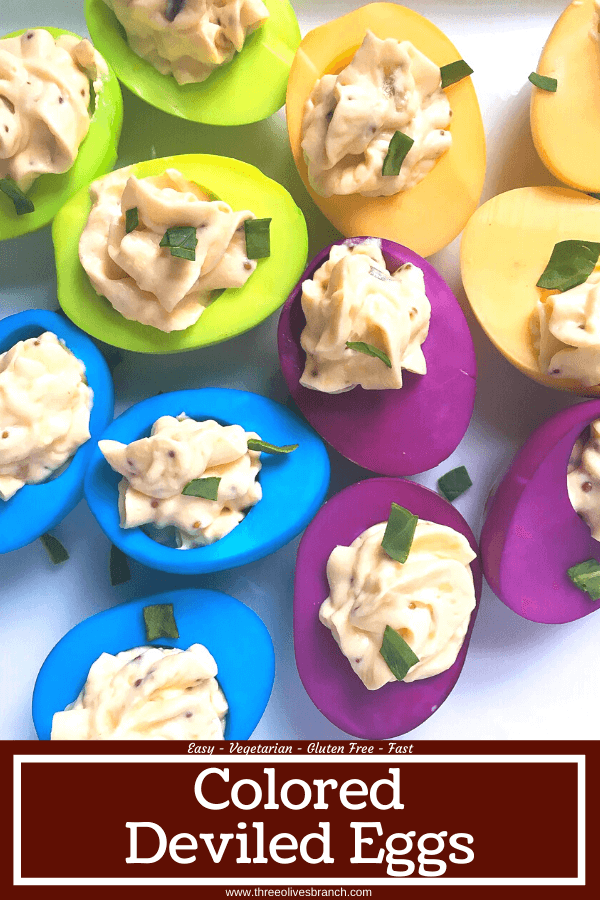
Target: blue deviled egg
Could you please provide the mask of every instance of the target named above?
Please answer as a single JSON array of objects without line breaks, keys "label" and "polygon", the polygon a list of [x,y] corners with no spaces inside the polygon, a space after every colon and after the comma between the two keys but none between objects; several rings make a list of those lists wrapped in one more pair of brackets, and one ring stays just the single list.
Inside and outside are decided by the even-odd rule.
[{"label": "blue deviled egg", "polygon": [[[157,654],[158,649],[174,648],[182,652],[198,644],[214,659],[218,688],[225,701],[223,705],[224,738],[228,740],[246,740],[251,736],[267,705],[274,681],[274,653],[271,638],[261,619],[241,602],[223,593],[201,589],[170,592],[126,603],[89,617],[70,630],[51,651],[41,668],[34,687],[32,710],[36,731],[41,741],[50,739],[54,715],[63,711],[77,700],[87,682],[90,669],[97,660],[105,667],[118,654],[138,649],[128,668],[134,668],[142,650]],[[162,637],[149,641],[145,623],[147,611],[163,610],[170,605],[179,638]],[[172,723],[183,729],[194,727],[193,716],[187,716],[185,706],[176,709],[172,680],[163,679],[159,687],[169,688],[169,707]],[[157,733],[151,728],[147,730],[149,720],[142,709],[121,724],[121,734],[131,728],[137,737],[154,737]],[[102,722],[102,703],[106,696],[96,706],[94,728]],[[118,738],[119,731],[103,732],[93,737]],[[129,688],[144,688],[135,680]],[[69,731],[63,727],[61,737]],[[175,728],[172,733],[179,736],[179,730]],[[187,695],[192,700],[193,691]]]},{"label": "blue deviled egg", "polygon": [[[322,440],[303,422],[277,402],[249,392],[222,388],[206,388],[159,395],[133,406],[111,424],[93,450],[85,484],[86,500],[104,532],[125,554],[151,568],[186,575],[218,571],[252,562],[278,550],[305,528],[323,502],[329,481],[329,460]],[[254,440],[270,445],[275,453],[255,449]]]},{"label": "blue deviled egg", "polygon": [[[113,417],[114,403],[112,377],[103,356],[89,338],[62,316],[46,310],[30,310],[0,319],[0,381],[3,385],[0,407],[0,554],[18,549],[36,540],[59,523],[76,505],[82,497],[84,477],[90,456],[99,436]],[[40,387],[42,377],[52,396],[46,397]],[[69,371],[61,374],[61,357],[66,360]],[[72,402],[73,392],[78,395],[78,407]]]}]

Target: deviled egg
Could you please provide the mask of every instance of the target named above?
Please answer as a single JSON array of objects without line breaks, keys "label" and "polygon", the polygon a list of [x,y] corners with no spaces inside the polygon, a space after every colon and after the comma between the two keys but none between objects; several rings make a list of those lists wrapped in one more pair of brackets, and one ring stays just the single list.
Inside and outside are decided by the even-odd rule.
[{"label": "deviled egg", "polygon": [[286,0],[86,0],[86,20],[92,38],[114,68],[121,81],[134,93],[149,104],[181,118],[213,125],[240,125],[268,118],[284,104],[286,84],[294,54],[300,42],[300,31],[292,5]]},{"label": "deviled egg", "polygon": [[566,184],[587,192],[600,192],[596,150],[600,136],[600,3],[596,0],[572,0],[566,7],[554,27],[542,52],[537,71],[542,77],[541,85],[533,88],[530,114],[532,136],[540,158],[553,175]]},{"label": "deviled egg", "polygon": [[600,322],[598,310],[600,267],[600,201],[568,188],[556,187],[525,187],[506,192],[488,201],[478,209],[465,228],[461,246],[461,269],[463,282],[471,307],[487,335],[506,358],[525,374],[544,385],[588,395],[600,395]]},{"label": "deviled egg", "polygon": [[262,467],[260,450],[252,448],[264,445],[255,432],[248,433],[238,424],[223,426],[213,420],[196,421],[183,413],[178,416],[161,416],[152,426],[151,435],[126,445],[118,441],[100,440],[99,448],[112,469],[123,476],[119,486],[120,527],[128,529],[150,525],[158,529],[175,528],[177,547],[190,549],[211,544],[228,534],[243,520],[249,509],[261,501],[262,490],[257,478]]},{"label": "deviled egg", "polygon": [[[276,402],[245,391],[206,388],[160,395],[143,401],[125,412],[110,425],[95,448],[86,479],[86,498],[103,531],[122,552],[150,567],[179,574],[193,574],[222,570],[262,558],[283,546],[304,528],[323,501],[329,482],[329,462],[324,445],[308,426]],[[176,529],[174,542],[169,546],[167,527]]]},{"label": "deviled egg", "polygon": [[188,180],[176,169],[168,169],[160,176],[136,177],[133,166],[110,173],[92,184],[90,189],[93,205],[79,242],[79,259],[97,293],[106,298],[117,311],[127,319],[167,332],[184,330],[197,322],[217,291],[244,286],[256,269],[257,261],[249,245],[253,226],[262,226],[251,211],[234,211],[229,205],[211,197],[195,183]]},{"label": "deviled egg", "polygon": [[391,475],[415,474],[436,466],[455,450],[467,429],[474,408],[476,365],[471,336],[462,310],[447,284],[428,262],[406,248],[387,240],[359,237],[327,246],[310,264],[286,302],[280,316],[278,337],[280,364],[293,398],[310,423],[335,449],[354,462],[376,472]]},{"label": "deviled egg", "polygon": [[298,171],[314,201],[335,227],[347,236],[373,235],[404,243],[425,257],[441,249],[455,238],[479,203],[485,172],[485,137],[476,95],[468,76],[472,71],[446,36],[435,25],[412,10],[393,3],[372,3],[311,31],[302,41],[290,73],[286,105],[289,138]]},{"label": "deviled egg", "polygon": [[119,85],[103,58],[87,40],[64,30],[52,28],[36,28],[9,35],[0,40],[0,240],[30,232],[48,223],[64,203],[87,182],[110,169],[115,162],[122,121],[122,100]]},{"label": "deviled egg", "polygon": [[140,352],[165,353],[191,349],[222,341],[252,328],[280,306],[305,265],[308,241],[305,218],[286,190],[253,167],[233,159],[202,155],[189,155],[148,161],[115,171],[78,194],[61,210],[53,225],[59,300],[66,314],[85,331],[109,344]]},{"label": "deviled egg", "polygon": [[517,614],[531,621],[556,624],[573,621],[594,612],[599,605],[595,597],[600,581],[600,544],[596,537],[596,476],[593,471],[596,452],[590,430],[600,417],[600,401],[594,400],[561,411],[538,428],[521,448],[493,496],[481,536],[481,549],[485,576],[496,595]]},{"label": "deviled egg", "polygon": [[425,721],[449,695],[464,663],[481,592],[481,576],[475,539],[463,518],[446,500],[420,485],[399,479],[379,478],[352,485],[328,501],[308,527],[299,547],[296,569],[294,611],[294,646],[300,678],[314,703],[329,720],[349,734],[372,740],[403,734]]},{"label": "deviled egg", "polygon": [[29,544],[58,524],[82,497],[84,473],[92,451],[92,441],[98,437],[113,417],[113,387],[109,370],[101,354],[90,340],[61,316],[44,310],[33,310],[6,317],[0,321],[0,554]]},{"label": "deviled egg", "polygon": [[38,674],[33,695],[33,720],[40,740],[148,740],[153,739],[176,740],[213,739],[248,740],[263,714],[272,688],[274,676],[274,655],[271,639],[261,619],[245,605],[226,594],[202,589],[174,591],[126,603],[89,617],[70,630],[51,651]]}]

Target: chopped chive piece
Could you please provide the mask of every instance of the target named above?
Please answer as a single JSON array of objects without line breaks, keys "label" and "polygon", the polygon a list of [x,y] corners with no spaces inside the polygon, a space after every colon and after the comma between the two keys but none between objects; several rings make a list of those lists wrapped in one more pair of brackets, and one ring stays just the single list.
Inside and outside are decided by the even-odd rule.
[{"label": "chopped chive piece", "polygon": [[127,557],[122,550],[114,545],[111,545],[109,566],[110,570],[110,580],[112,586],[117,586],[125,583],[129,581],[131,577],[129,563]]},{"label": "chopped chive piece", "polygon": [[438,480],[437,485],[439,490],[447,500],[451,502],[460,496],[472,486],[472,482],[465,466],[461,466],[452,470],[445,474]]},{"label": "chopped chive piece", "polygon": [[272,454],[287,454],[293,452],[298,448],[298,444],[278,446],[263,441],[259,439],[249,439],[247,445],[249,450],[257,451]]},{"label": "chopped chive piece", "polygon": [[392,628],[388,625],[385,629],[381,648],[380,652],[393,675],[398,681],[402,681],[412,666],[418,663],[419,659],[412,650],[405,640]]},{"label": "chopped chive piece", "polygon": [[10,177],[0,178],[0,190],[10,198],[14,205],[15,211],[18,216],[33,212],[35,208],[33,203],[18,186],[14,180]]},{"label": "chopped chive piece", "polygon": [[557,91],[557,79],[540,75],[533,71],[529,76],[528,79],[533,85],[545,91],[553,93]]},{"label": "chopped chive piece", "polygon": [[139,216],[137,206],[126,210],[125,220],[126,218],[126,234],[130,233],[138,227],[139,223]]},{"label": "chopped chive piece", "polygon": [[69,559],[69,553],[58,539],[49,533],[45,533],[40,539],[47,552],[52,564],[57,565],[66,561]]},{"label": "chopped chive piece", "polygon": [[143,608],[143,612],[146,634],[146,640],[150,642],[163,637],[175,639],[179,637],[177,625],[175,621],[173,609],[173,604],[156,604],[158,605],[148,606]]},{"label": "chopped chive piece", "polygon": [[363,342],[346,342],[346,348],[377,358],[383,362],[388,368],[392,368],[392,364],[387,354],[370,344]]},{"label": "chopped chive piece", "polygon": [[391,140],[389,145],[388,152],[383,163],[382,172],[382,176],[398,176],[404,161],[414,142],[412,138],[400,131],[396,131]]},{"label": "chopped chive piece", "polygon": [[181,493],[185,496],[191,496],[212,501],[216,501],[218,496],[218,489],[221,479],[220,477],[209,477],[193,480],[186,485]]},{"label": "chopped chive piece", "polygon": [[170,22],[173,22],[185,4],[186,0],[167,0],[165,13],[164,14],[165,19]]},{"label": "chopped chive piece", "polygon": [[587,593],[594,600],[600,600],[600,566],[595,559],[590,559],[568,569],[567,573],[571,581],[581,590]]},{"label": "chopped chive piece", "polygon": [[442,89],[460,81],[472,74],[474,70],[462,59],[440,67],[441,79],[441,85]]},{"label": "chopped chive piece", "polygon": [[167,230],[160,242],[159,246],[165,248],[169,248],[172,256],[178,257],[190,260],[195,260],[195,251],[198,241],[196,230],[193,226],[175,226]]},{"label": "chopped chive piece", "polygon": [[600,256],[600,243],[580,240],[565,240],[556,244],[544,272],[537,283],[537,287],[549,290],[556,290],[560,292],[565,292],[585,282],[594,270]]},{"label": "chopped chive piece", "polygon": [[388,521],[382,542],[382,548],[391,558],[403,564],[406,562],[411,548],[417,523],[419,518],[396,503],[392,503]]},{"label": "chopped chive piece", "polygon": [[91,119],[95,113],[97,105],[97,97],[95,88],[92,80],[90,77],[89,82],[89,95],[88,114]]},{"label": "chopped chive piece", "polygon": [[244,221],[244,225],[246,245],[246,254],[249,259],[258,259],[270,257],[270,228],[271,218],[264,218],[262,219],[248,219]]}]

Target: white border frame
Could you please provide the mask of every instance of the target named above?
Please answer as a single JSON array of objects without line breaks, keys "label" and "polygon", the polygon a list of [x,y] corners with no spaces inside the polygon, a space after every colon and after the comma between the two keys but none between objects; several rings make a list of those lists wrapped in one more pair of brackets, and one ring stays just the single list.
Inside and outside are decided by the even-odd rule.
[{"label": "white border frame", "polygon": [[[283,886],[389,886],[393,884],[464,886],[585,886],[585,838],[585,787],[586,761],[584,755],[551,754],[517,755],[402,755],[400,760],[396,754],[360,757],[361,764],[394,762],[403,766],[412,763],[568,763],[577,765],[578,837],[578,873],[576,878],[446,878],[442,876],[434,878],[294,878],[287,875],[277,878],[28,878],[21,876],[21,770],[24,763],[153,763],[234,763],[240,757],[222,754],[211,756],[198,754],[194,756],[160,755],[137,756],[129,755],[34,755],[20,754],[13,757],[13,829],[14,843],[13,866],[13,886],[97,886],[151,885],[164,886]],[[327,754],[315,756],[267,754],[244,756],[244,760],[264,764],[325,762],[356,763],[358,757]]]}]

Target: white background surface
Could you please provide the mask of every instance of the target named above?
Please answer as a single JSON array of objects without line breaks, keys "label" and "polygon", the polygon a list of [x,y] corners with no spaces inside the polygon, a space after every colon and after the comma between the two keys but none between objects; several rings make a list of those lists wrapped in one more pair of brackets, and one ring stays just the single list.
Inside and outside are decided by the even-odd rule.
[{"label": "white background surface", "polygon": [[[198,586],[225,591],[252,607],[264,619],[274,641],[278,665],[273,695],[253,738],[328,738],[345,736],[320,714],[304,691],[295,668],[292,640],[292,579],[298,539],[269,558],[227,573],[186,578],[149,571],[134,562],[131,582],[112,589],[108,575],[109,544],[84,502],[54,531],[68,548],[72,559],[62,567],[52,567],[40,542],[0,558],[0,739],[35,739],[29,704],[36,674],[47,653],[67,630],[87,616],[118,603],[173,588]],[[413,739],[599,739],[600,645],[600,614],[566,625],[553,626],[530,623],[510,612],[486,587],[464,670],[450,698],[429,720],[411,733]],[[462,56],[472,65],[488,138],[489,165],[483,200],[513,187],[554,182],[535,154],[529,131],[529,72],[536,67],[541,49],[566,0],[409,0],[405,3],[430,18],[456,43]],[[478,358],[478,396],[472,424],[459,449],[440,467],[415,479],[433,488],[440,473],[465,463],[475,484],[456,504],[478,535],[486,497],[519,445],[546,417],[577,400],[534,384],[504,361],[469,315]],[[286,186],[307,215],[312,255],[338,236],[309,200],[293,165],[282,113],[265,123],[230,129],[216,129],[185,122],[152,109],[125,91],[125,121],[118,165],[172,153],[209,152],[235,156],[254,164]],[[250,389],[285,402],[288,393],[276,360],[276,314],[250,333],[219,346],[177,356],[156,357],[128,354],[115,372],[117,413],[156,391],[217,385]],[[41,232],[0,245],[0,314],[56,305],[54,260],[48,227]],[[82,2],[75,0],[0,0],[0,32],[48,24],[86,34]],[[293,0],[303,34],[317,24],[364,5],[356,0]],[[466,306],[460,282],[457,241],[431,260]],[[368,474],[332,452],[332,493]]]}]

